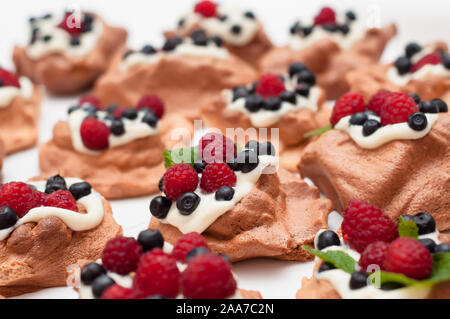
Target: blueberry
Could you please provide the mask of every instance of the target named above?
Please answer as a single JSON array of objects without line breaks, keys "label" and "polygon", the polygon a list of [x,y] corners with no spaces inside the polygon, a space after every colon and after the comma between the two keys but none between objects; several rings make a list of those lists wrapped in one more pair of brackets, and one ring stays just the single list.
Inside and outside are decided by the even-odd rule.
[{"label": "blueberry", "polygon": [[254,140],[251,140],[246,143],[244,148],[247,149],[252,150],[257,153],[259,152],[259,142]]},{"label": "blueberry", "polygon": [[327,262],[323,262],[320,266],[318,270],[319,273],[324,271],[333,270],[331,269],[336,269],[336,267],[332,264]]},{"label": "blueberry", "polygon": [[406,57],[410,58],[417,53],[421,51],[421,49],[422,49],[420,45],[414,42],[410,43],[406,46],[405,51]]},{"label": "blueberry", "polygon": [[36,18],[34,17],[29,17],[28,21],[30,22],[28,23],[32,23],[31,24],[35,22],[36,20]]},{"label": "blueberry", "polygon": [[296,86],[296,93],[302,96],[307,97],[309,96],[310,89],[310,85],[306,83],[303,83]]},{"label": "blueberry", "polygon": [[233,89],[233,96],[232,100],[233,102],[238,99],[244,97],[246,97],[248,94],[247,89],[243,86],[239,86]]},{"label": "blueberry", "polygon": [[422,113],[421,112],[417,112],[409,116],[408,121],[408,126],[412,129],[416,131],[420,131],[424,130],[427,126],[428,123],[427,120],[426,116]]},{"label": "blueberry", "polygon": [[405,287],[404,286],[403,284],[395,282],[386,282],[381,285],[380,289],[385,291],[389,291],[401,288]]},{"label": "blueberry", "polygon": [[138,114],[136,110],[134,109],[124,109],[122,113],[122,117],[132,120],[136,119],[138,116]]},{"label": "blueberry", "polygon": [[171,51],[175,49],[178,45],[182,43],[182,39],[179,37],[174,37],[169,39],[167,39],[162,48],[162,50],[168,52],[166,51]]},{"label": "blueberry", "polygon": [[178,27],[183,27],[185,23],[185,19],[184,18],[180,18],[182,19],[179,19],[178,23]]},{"label": "blueberry", "polygon": [[204,30],[196,30],[192,32],[191,37],[191,38],[195,45],[202,46],[206,46],[208,41],[208,38]]},{"label": "blueberry", "polygon": [[99,276],[92,282],[92,292],[95,298],[100,298],[105,290],[116,282],[105,274],[103,274]]},{"label": "blueberry", "polygon": [[177,201],[176,205],[181,215],[187,215],[185,216],[192,214],[194,211],[198,206],[200,202],[200,197],[196,194],[193,192],[189,192],[182,194],[177,200]]},{"label": "blueberry", "polygon": [[90,194],[91,194],[92,188],[90,184],[86,182],[78,182],[80,183],[75,183],[70,186],[69,189],[69,190],[74,198],[77,200]]},{"label": "blueberry", "polygon": [[73,106],[69,107],[68,112],[68,114],[70,114],[75,111],[79,109],[80,109],[80,107],[76,105],[77,106]]},{"label": "blueberry", "polygon": [[226,15],[222,15],[218,17],[219,20],[223,22],[227,20],[228,18],[228,16]]},{"label": "blueberry", "polygon": [[94,16],[90,14],[85,14],[84,17],[83,21],[85,22],[83,23],[92,24],[94,20]]},{"label": "blueberry", "polygon": [[115,119],[113,120],[112,120],[110,128],[112,134],[116,136],[120,136],[124,134],[125,133],[125,129],[123,121],[119,119]]},{"label": "blueberry", "polygon": [[256,90],[257,84],[258,86],[258,81],[254,81],[250,86],[248,89],[248,93],[250,94],[254,94]]},{"label": "blueberry", "polygon": [[158,123],[158,119],[155,114],[151,111],[147,112],[142,119],[142,123],[143,122],[154,128],[157,124]]},{"label": "blueberry", "polygon": [[67,187],[65,179],[59,175],[56,175],[49,178],[46,183],[45,193],[49,194],[55,191],[60,190],[67,190]]},{"label": "blueberry", "polygon": [[237,25],[233,25],[230,30],[231,32],[232,33],[236,35],[239,35],[242,31],[242,30],[241,26]]},{"label": "blueberry", "polygon": [[414,100],[417,105],[419,105],[421,101],[421,99],[419,95],[415,93],[410,93],[412,94],[409,94]]},{"label": "blueberry", "polygon": [[118,109],[118,105],[116,104],[111,104],[107,106],[106,111],[108,113],[112,113]]},{"label": "blueberry", "polygon": [[369,120],[368,119],[368,115],[364,112],[360,112],[353,114],[350,118],[350,124],[355,125],[363,125],[365,121]]},{"label": "blueberry", "polygon": [[317,249],[321,250],[328,247],[333,246],[340,246],[341,244],[340,240],[337,234],[333,231],[329,230],[324,230],[326,231],[321,232],[317,240]]},{"label": "blueberry", "polygon": [[233,160],[229,160],[228,159],[227,164],[230,168],[231,169],[234,171],[239,171],[239,166],[236,159],[231,159]]},{"label": "blueberry", "polygon": [[80,45],[80,41],[79,37],[73,36],[75,37],[71,37],[70,41],[70,45],[73,46],[78,46]]},{"label": "blueberry", "polygon": [[336,32],[340,29],[339,28],[336,24],[332,23],[327,23],[322,26],[323,29],[329,32]]},{"label": "blueberry", "polygon": [[263,100],[261,96],[257,94],[253,94],[246,97],[245,106],[246,109],[250,112],[256,112],[260,110],[263,104]]},{"label": "blueberry", "polygon": [[251,150],[243,150],[243,151],[239,153],[236,160],[238,164],[239,170],[245,173],[251,172],[253,170],[258,166],[259,162],[259,157],[258,159],[257,153]]},{"label": "blueberry", "polygon": [[413,220],[417,225],[419,229],[419,235],[425,235],[423,234],[433,233],[436,229],[436,223],[434,219],[429,213],[425,212],[421,212],[413,216]]},{"label": "blueberry", "polygon": [[151,45],[146,45],[142,47],[140,51],[141,51],[141,53],[148,55],[153,54],[157,53],[156,52],[155,48]]},{"label": "blueberry", "polygon": [[80,275],[82,283],[86,285],[90,285],[95,279],[101,275],[107,274],[106,273],[106,269],[105,271],[104,267],[97,263],[93,262],[84,266],[81,271]]},{"label": "blueberry", "polygon": [[41,19],[48,19],[52,18],[53,15],[51,13],[47,13],[41,17],[43,18]]},{"label": "blueberry", "polygon": [[42,38],[43,41],[45,42],[49,42],[52,38],[52,36],[50,35],[44,35]]},{"label": "blueberry", "polygon": [[163,192],[163,181],[164,181],[163,177],[161,177],[158,183],[158,189],[161,191],[159,192]]},{"label": "blueberry", "polygon": [[165,219],[171,207],[172,203],[173,202],[163,196],[157,196],[152,199],[150,205],[150,211],[153,216],[159,219]]},{"label": "blueberry", "polygon": [[435,249],[434,253],[450,253],[450,244],[446,243],[442,243],[444,244],[440,244],[435,247]]},{"label": "blueberry", "polygon": [[300,84],[305,83],[311,85],[309,86],[314,86],[316,82],[316,78],[315,74],[308,70],[304,70],[300,72],[299,72],[297,76],[298,78],[298,83]]},{"label": "blueberry", "polygon": [[300,30],[301,26],[300,28],[300,23],[301,22],[297,21],[290,27],[290,34],[293,35],[297,33]]},{"label": "blueberry", "polygon": [[443,62],[442,62],[445,68],[450,69],[450,55],[448,55],[443,58]]},{"label": "blueberry", "polygon": [[356,14],[352,11],[347,11],[345,15],[346,15],[347,20],[352,21],[356,20]]},{"label": "blueberry", "polygon": [[205,247],[197,247],[190,250],[186,256],[186,262],[188,262],[193,258],[198,255],[203,254],[208,254],[211,252]]},{"label": "blueberry", "polygon": [[345,35],[349,33],[350,29],[348,25],[344,24],[342,26],[341,24],[338,28],[341,33]]},{"label": "blueberry", "polygon": [[376,131],[381,127],[381,123],[376,120],[370,119],[366,121],[365,121],[363,125],[363,136],[368,136],[372,134]]},{"label": "blueberry", "polygon": [[313,32],[313,28],[315,27],[312,26],[310,27],[306,27],[302,28],[303,35],[305,36],[305,37],[309,35]]},{"label": "blueberry", "polygon": [[232,263],[230,257],[228,255],[224,254],[223,254],[219,253],[221,254],[217,254],[230,264]]},{"label": "blueberry", "polygon": [[221,47],[223,46],[223,42],[222,38],[218,37],[219,36],[214,36],[213,38],[212,36],[210,40],[215,43],[217,47]]},{"label": "blueberry", "polygon": [[250,19],[254,20],[255,18],[255,16],[253,12],[252,11],[248,11],[246,12],[245,12],[244,16]]},{"label": "blueberry", "polygon": [[427,238],[422,238],[424,239],[419,239],[419,242],[423,244],[430,252],[430,253],[434,253],[435,251],[436,246],[437,246],[435,242],[431,239]]},{"label": "blueberry", "polygon": [[132,50],[128,50],[123,54],[123,58],[124,60],[129,56],[135,52]]},{"label": "blueberry", "polygon": [[441,99],[434,99],[430,102],[437,107],[439,112],[448,112],[448,107],[446,103],[446,102]]},{"label": "blueberry", "polygon": [[93,28],[92,25],[93,24],[85,23],[82,27],[82,33],[84,33],[91,32]]},{"label": "blueberry", "polygon": [[85,107],[82,108],[87,112],[90,113],[97,113],[97,108],[93,105],[89,105]]},{"label": "blueberry", "polygon": [[0,209],[0,229],[5,229],[14,226],[19,218],[18,217],[17,213],[11,208],[7,206],[1,206]]},{"label": "blueberry", "polygon": [[419,105],[419,108],[420,112],[425,113],[437,113],[439,112],[439,108],[438,105],[435,104],[430,101],[421,101]]},{"label": "blueberry", "polygon": [[222,186],[216,191],[215,196],[215,200],[220,201],[228,201],[232,200],[233,197],[235,192],[233,188],[228,186]]},{"label": "blueberry", "polygon": [[399,74],[402,75],[403,75],[409,72],[411,68],[412,65],[410,60],[406,57],[399,57],[395,62],[395,67],[396,67]]},{"label": "blueberry", "polygon": [[362,271],[356,271],[351,275],[350,284],[349,282],[350,288],[350,289],[354,290],[362,288],[366,286],[367,284],[368,274]]},{"label": "blueberry", "polygon": [[148,230],[141,231],[139,234],[137,239],[139,243],[142,247],[144,252],[149,251],[155,248],[163,248],[164,244],[164,239],[160,231],[155,229],[146,229]]},{"label": "blueberry", "polygon": [[259,147],[257,152],[259,156],[260,155],[266,155],[275,156],[275,149],[272,143],[267,141],[264,141],[266,142],[259,143]]},{"label": "blueberry", "polygon": [[205,168],[206,167],[206,163],[201,162],[199,163],[194,163],[194,166],[193,166],[197,173],[201,174]]},{"label": "blueberry", "polygon": [[263,108],[270,111],[276,111],[280,109],[281,107],[281,100],[277,97],[269,96],[271,97],[266,98],[263,103]]},{"label": "blueberry", "polygon": [[297,100],[295,92],[289,91],[285,91],[281,93],[280,98],[281,100],[292,104],[296,104]]},{"label": "blueberry", "polygon": [[372,115],[373,116],[378,116],[377,113],[371,110],[367,110],[363,112],[368,116]]}]

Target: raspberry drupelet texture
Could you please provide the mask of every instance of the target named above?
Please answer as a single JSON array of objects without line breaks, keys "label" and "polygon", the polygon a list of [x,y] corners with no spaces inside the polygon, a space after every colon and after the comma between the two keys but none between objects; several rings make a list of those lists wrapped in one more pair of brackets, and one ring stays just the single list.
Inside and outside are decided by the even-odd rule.
[{"label": "raspberry drupelet texture", "polygon": [[203,171],[201,176],[200,185],[201,189],[207,193],[211,193],[214,192],[223,186],[227,186],[232,187],[236,185],[236,175],[232,169],[225,163],[212,163],[207,165]]},{"label": "raspberry drupelet texture", "polygon": [[400,92],[395,92],[386,98],[385,102],[382,107],[380,113],[381,123],[384,127],[384,125],[400,123],[408,121],[409,116],[420,111],[417,105],[412,97],[406,93]]},{"label": "raspberry drupelet texture", "polygon": [[143,251],[141,245],[134,238],[119,236],[108,241],[104,249],[102,256],[102,263],[106,269],[115,272],[119,274],[124,275],[136,270],[138,263]]},{"label": "raspberry drupelet texture", "polygon": [[314,24],[316,25],[335,24],[336,24],[336,15],[334,10],[329,7],[325,7],[323,8],[322,8],[318,15],[314,18]]},{"label": "raspberry drupelet texture", "polygon": [[237,148],[233,141],[229,138],[221,134],[212,132],[204,135],[199,142],[198,148],[201,156],[204,162],[209,163],[226,162],[230,161],[236,157],[237,153]]},{"label": "raspberry drupelet texture", "polygon": [[109,144],[109,139],[110,131],[107,125],[101,121],[95,118],[89,117],[84,119],[81,125],[80,129],[80,133],[83,143],[88,149],[95,150],[102,150],[108,148]]},{"label": "raspberry drupelet texture", "polygon": [[217,5],[214,1],[205,0],[197,3],[194,8],[194,12],[200,14],[204,17],[206,18],[215,17],[217,14]]},{"label": "raspberry drupelet texture", "polygon": [[185,262],[187,254],[193,249],[199,247],[203,247],[209,249],[208,245],[203,237],[199,234],[195,232],[190,233],[182,235],[173,248],[172,255],[177,261],[181,262]]},{"label": "raspberry drupelet texture", "polygon": [[366,271],[369,271],[368,267],[372,265],[378,265],[380,269],[383,269],[383,264],[387,250],[388,250],[389,244],[385,242],[381,241],[377,241],[368,245],[363,252],[359,261],[359,264],[362,269]]},{"label": "raspberry drupelet texture", "polygon": [[361,94],[349,92],[341,96],[335,103],[330,120],[331,123],[334,127],[338,123],[340,119],[346,116],[354,114],[360,112],[364,112],[365,108],[364,100]]},{"label": "raspberry drupelet texture", "polygon": [[101,299],[134,299],[134,293],[132,289],[123,287],[117,284],[113,284],[104,291],[101,297]]},{"label": "raspberry drupelet texture", "polygon": [[185,193],[189,192],[193,192],[197,188],[199,180],[198,174],[193,167],[189,165],[184,163],[180,163],[172,166],[166,171],[163,177],[163,189],[164,193],[168,199],[173,200],[177,200],[179,196]]},{"label": "raspberry drupelet texture", "polygon": [[264,98],[271,97],[279,97],[284,90],[285,92],[285,86],[280,76],[271,73],[267,73],[262,75],[259,79],[256,87],[255,92],[260,95]]},{"label": "raspberry drupelet texture", "polygon": [[58,190],[54,192],[53,192],[45,197],[45,199],[44,206],[55,207],[71,210],[77,212],[78,212],[78,207],[75,199],[69,190]]},{"label": "raspberry drupelet texture", "polygon": [[392,93],[392,92],[385,90],[381,90],[376,93],[376,94],[372,96],[368,103],[366,107],[369,110],[374,112],[379,115],[381,111],[381,109],[385,102],[387,97],[389,97]]},{"label": "raspberry drupelet texture", "polygon": [[3,185],[0,192],[0,206],[7,206],[13,209],[17,214],[19,218],[23,217],[25,215],[33,208],[41,206],[44,204],[43,201],[44,198],[39,191],[34,190],[34,189],[25,183],[21,182],[11,182]]},{"label": "raspberry drupelet texture", "polygon": [[147,95],[143,96],[139,102],[138,101],[137,109],[146,109],[144,108],[150,109],[154,113],[156,117],[161,118],[163,118],[162,117],[164,113],[164,103],[157,95],[151,94],[153,95]]}]

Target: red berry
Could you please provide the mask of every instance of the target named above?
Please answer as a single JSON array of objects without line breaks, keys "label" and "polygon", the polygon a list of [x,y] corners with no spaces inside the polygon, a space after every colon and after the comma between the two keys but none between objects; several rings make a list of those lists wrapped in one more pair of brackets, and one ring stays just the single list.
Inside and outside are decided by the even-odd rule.
[{"label": "red berry", "polygon": [[209,249],[208,245],[203,237],[199,234],[195,232],[191,232],[180,237],[180,238],[173,248],[172,255],[177,261],[181,262],[185,262],[186,257],[189,252],[193,249],[199,247],[204,247]]},{"label": "red berry", "polygon": [[20,85],[18,76],[4,69],[0,68],[0,81],[2,82],[3,86],[13,86],[19,88],[20,88]]},{"label": "red berry", "polygon": [[388,248],[384,262],[384,269],[389,272],[399,273],[412,278],[419,280],[428,278],[431,274],[432,270],[432,256],[427,248],[417,240],[407,237],[400,237],[391,243]]},{"label": "red berry", "polygon": [[367,246],[372,243],[378,241],[390,242],[398,236],[397,224],[395,223],[379,209],[371,205],[364,201],[354,199],[350,201],[349,205],[344,212],[344,219],[341,226],[344,240],[346,242],[354,249],[361,253],[362,253]]},{"label": "red berry", "polygon": [[70,34],[72,36],[77,36],[81,34],[82,32],[83,24],[80,18],[80,15],[75,12],[67,12],[64,17],[63,19],[58,26],[60,28],[64,30]]},{"label": "red berry", "polygon": [[186,268],[181,275],[181,289],[184,296],[190,299],[223,299],[231,296],[236,292],[237,286],[236,282],[231,270],[231,265],[221,256],[210,254],[201,254],[196,256],[191,260]]},{"label": "red berry", "polygon": [[69,190],[59,190],[54,192],[53,192],[45,197],[45,199],[44,206],[51,207],[56,207],[71,210],[77,212],[78,212],[78,207],[75,199]]},{"label": "red berry", "polygon": [[138,104],[137,109],[140,109],[147,108],[153,111],[156,117],[161,118],[163,118],[162,117],[164,113],[164,102],[156,95],[146,95],[141,98],[141,99]]},{"label": "red berry", "polygon": [[125,275],[131,272],[136,270],[138,263],[143,251],[141,246],[135,238],[119,236],[108,241],[103,251],[102,256],[102,263],[105,268],[109,270],[117,273],[121,275]]},{"label": "red berry", "polygon": [[160,295],[169,298],[174,298],[178,295],[179,287],[179,280],[180,274],[175,259],[169,255],[165,254],[158,248],[144,254],[141,258],[133,282],[133,289],[139,298],[143,298],[154,295]]},{"label": "red berry", "polygon": [[392,92],[385,90],[381,90],[376,93],[376,94],[372,96],[368,103],[366,107],[369,110],[374,112],[379,115],[381,111],[381,109],[385,102],[387,97],[389,97],[392,93]]},{"label": "red berry", "polygon": [[101,299],[134,299],[134,293],[132,289],[123,287],[117,284],[113,284],[104,291],[101,297]]},{"label": "red berry", "polygon": [[110,131],[107,125],[101,121],[95,118],[87,118],[83,120],[80,128],[80,132],[83,143],[88,149],[95,150],[102,150],[108,148],[109,144],[109,139]]},{"label": "red berry", "polygon": [[413,98],[406,93],[400,92],[395,92],[386,98],[385,102],[382,107],[380,113],[381,123],[383,126],[385,125],[406,122],[408,121],[409,116],[416,112],[419,112],[419,109]]},{"label": "red berry", "polygon": [[84,106],[88,106],[90,105],[100,108],[101,105],[99,100],[95,97],[91,95],[84,95],[79,101],[79,105],[83,107]]},{"label": "red berry", "polygon": [[280,77],[274,74],[267,73],[262,75],[259,79],[256,87],[255,92],[260,95],[264,98],[271,97],[269,96],[279,97],[284,90],[285,92],[285,87],[284,83]]},{"label": "red berry", "polygon": [[213,17],[217,15],[217,4],[213,2],[208,0],[204,0],[197,3],[194,8],[194,12],[200,14],[206,18],[208,18]]},{"label": "red berry", "polygon": [[340,119],[346,116],[355,114],[356,113],[365,111],[364,100],[361,94],[349,92],[341,96],[335,103],[330,121],[333,126],[334,126],[338,123]]},{"label": "red berry", "polygon": [[201,189],[207,193],[211,193],[214,192],[223,186],[227,186],[232,187],[236,185],[236,175],[232,169],[225,163],[212,163],[207,165],[203,171],[201,176],[200,185]]},{"label": "red berry", "polygon": [[325,8],[322,8],[318,15],[314,18],[314,24],[316,25],[335,24],[336,24],[336,15],[333,9],[332,9],[328,7],[323,7]]},{"label": "red berry", "polygon": [[207,163],[222,162],[226,162],[231,160],[235,158],[237,154],[237,148],[233,141],[221,134],[212,132],[204,135],[201,139],[198,146],[200,154],[203,160]]},{"label": "red berry", "polygon": [[382,271],[383,267],[383,264],[385,257],[389,244],[385,242],[381,241],[377,241],[370,244],[366,247],[360,258],[359,263],[360,266],[363,270],[368,271],[368,266],[373,265],[378,265]]},{"label": "red berry", "polygon": [[193,167],[189,165],[184,163],[180,163],[172,166],[166,171],[163,177],[163,191],[168,199],[175,201],[181,195],[187,192],[193,192],[197,188],[199,180],[198,174]]},{"label": "red berry", "polygon": [[19,218],[20,218],[27,214],[29,210],[33,208],[42,206],[43,202],[42,203],[43,197],[40,192],[36,191],[25,183],[21,182],[12,182],[4,184],[0,192],[0,206],[7,206],[13,209],[17,214]]},{"label": "red berry", "polygon": [[436,53],[431,53],[422,57],[419,61],[412,65],[410,72],[415,72],[422,68],[424,66],[428,64],[435,65],[442,63],[442,58],[440,54]]}]

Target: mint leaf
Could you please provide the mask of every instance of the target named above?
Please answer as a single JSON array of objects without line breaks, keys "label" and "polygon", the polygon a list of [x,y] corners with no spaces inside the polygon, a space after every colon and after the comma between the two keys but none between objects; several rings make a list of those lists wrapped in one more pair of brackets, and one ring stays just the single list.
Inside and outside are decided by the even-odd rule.
[{"label": "mint leaf", "polygon": [[316,130],[310,131],[304,134],[304,138],[310,137],[316,135],[320,135],[332,129],[334,127],[330,124],[327,126]]},{"label": "mint leaf", "polygon": [[332,264],[336,267],[348,273],[352,274],[355,270],[356,261],[350,256],[346,253],[341,251],[335,250],[336,251],[331,250],[326,252],[315,249],[305,245],[303,245],[302,248],[312,254],[318,257],[324,261]]},{"label": "mint leaf", "polygon": [[443,281],[450,280],[450,253],[435,253],[437,254],[433,254],[433,269],[432,276],[426,281],[429,281],[433,283],[435,283]]},{"label": "mint leaf", "polygon": [[198,158],[198,147],[189,147],[187,148],[183,148],[171,150],[166,150],[163,152],[165,169],[166,168],[168,168],[175,164],[184,163],[188,164],[192,166],[196,163],[195,162]]},{"label": "mint leaf", "polygon": [[379,275],[380,277],[380,284],[388,283],[389,282],[402,284],[406,286],[410,286],[415,285],[420,283],[420,281],[415,280],[406,276],[401,274],[388,272],[384,271],[378,271],[374,273],[373,272],[372,276],[376,276]]},{"label": "mint leaf", "polygon": [[410,220],[405,220],[403,216],[401,216],[399,222],[398,230],[400,238],[401,237],[409,237],[414,239],[418,239],[419,234],[419,230],[417,225],[414,221]]}]

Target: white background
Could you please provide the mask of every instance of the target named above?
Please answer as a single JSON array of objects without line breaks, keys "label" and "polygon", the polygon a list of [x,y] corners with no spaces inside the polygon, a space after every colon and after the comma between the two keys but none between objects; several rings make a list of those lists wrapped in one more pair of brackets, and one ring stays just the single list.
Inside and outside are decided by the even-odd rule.
[{"label": "white background", "polygon": [[[401,53],[405,44],[413,40],[422,43],[438,40],[443,40],[450,44],[450,1],[440,0],[414,1],[387,0],[371,1],[345,0],[341,1],[281,0],[273,1],[263,0],[222,0],[222,3],[236,3],[255,12],[258,18],[263,21],[266,30],[273,42],[279,45],[285,44],[288,38],[288,29],[295,20],[309,17],[314,14],[325,4],[341,10],[353,9],[363,21],[385,23],[396,22],[399,34],[388,47],[383,57],[383,61],[390,61]],[[162,31],[174,26],[179,16],[192,6],[193,0],[138,0],[116,1],[87,0],[83,1],[31,0],[13,0],[3,4],[0,14],[0,65],[10,68],[13,44],[25,44],[28,40],[28,17],[49,12],[58,13],[67,6],[79,6],[83,9],[99,13],[107,22],[127,28],[129,32],[129,44],[133,47],[139,47],[145,43],[162,44]],[[259,259],[236,263],[234,269],[239,278],[239,286],[243,288],[259,290],[265,298],[293,298],[303,276],[310,276],[312,271],[312,263],[289,262]],[[125,235],[135,236],[139,231],[145,229],[149,223],[150,215],[148,208],[150,197],[111,202],[117,222],[123,226]],[[38,163],[38,147],[9,156],[4,160],[3,181],[24,180],[39,174]],[[76,101],[78,97],[62,98],[47,96],[43,103],[40,124],[40,144],[51,138],[53,124],[58,120],[65,119],[66,109]],[[23,296],[30,298],[77,298],[76,294],[69,288],[54,288]]]}]

